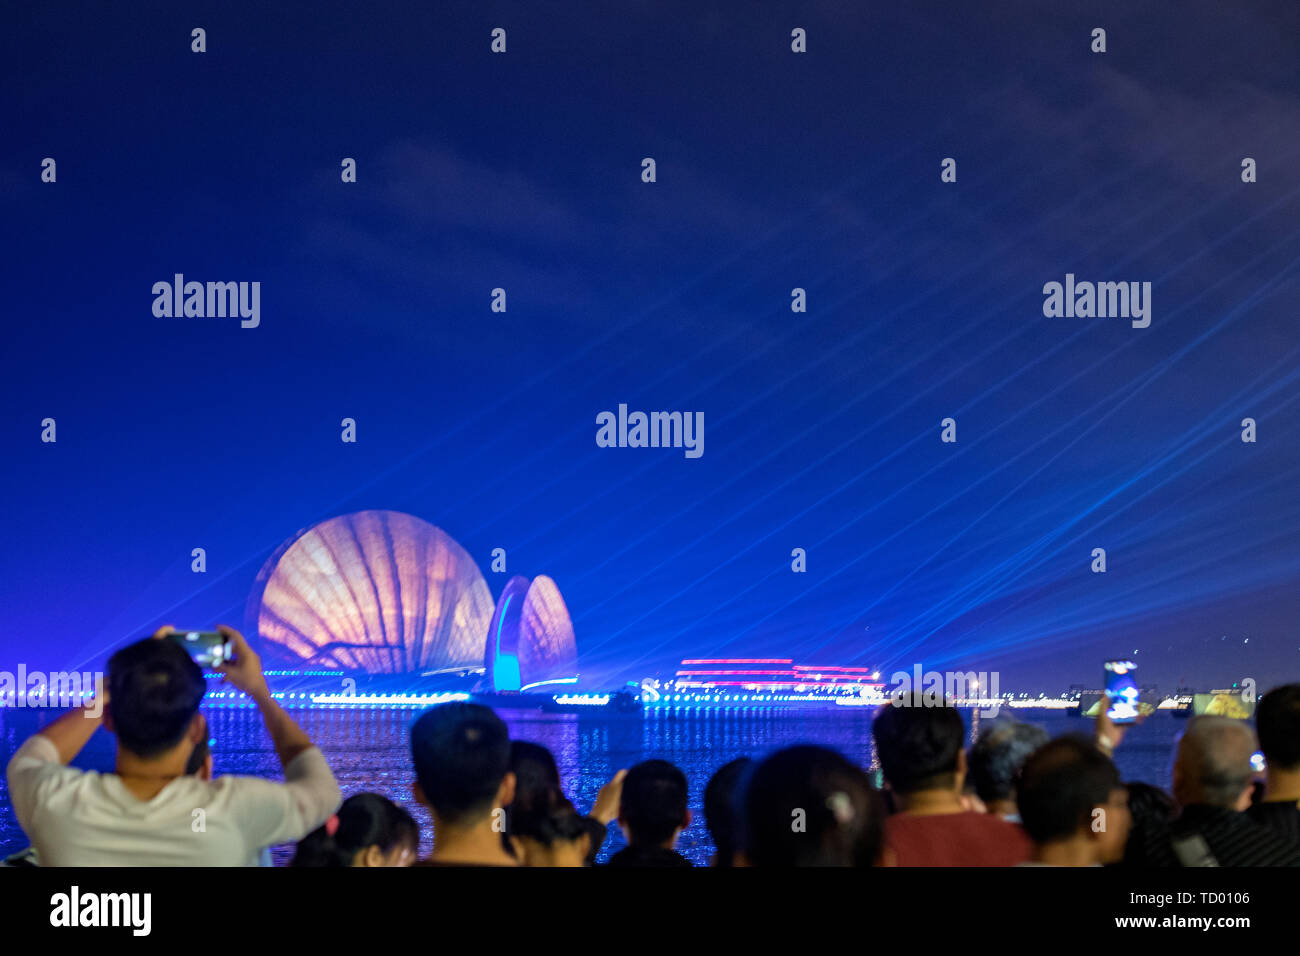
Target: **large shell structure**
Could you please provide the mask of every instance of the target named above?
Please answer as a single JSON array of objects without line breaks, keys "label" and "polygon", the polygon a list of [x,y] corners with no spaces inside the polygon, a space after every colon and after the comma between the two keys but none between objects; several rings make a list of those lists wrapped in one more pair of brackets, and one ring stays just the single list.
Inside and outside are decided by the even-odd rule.
[{"label": "large shell structure", "polygon": [[250,603],[250,615],[266,648],[304,666],[384,673],[408,673],[482,667],[493,602],[485,580],[469,554],[444,531],[418,518],[400,512],[369,510],[332,518],[302,531],[284,543],[261,570]]},{"label": "large shell structure", "polygon": [[576,676],[576,646],[573,626],[566,606],[554,581],[544,575],[531,580],[516,575],[507,582],[497,603],[488,633],[486,663],[492,689],[496,691],[517,691],[538,683]]}]

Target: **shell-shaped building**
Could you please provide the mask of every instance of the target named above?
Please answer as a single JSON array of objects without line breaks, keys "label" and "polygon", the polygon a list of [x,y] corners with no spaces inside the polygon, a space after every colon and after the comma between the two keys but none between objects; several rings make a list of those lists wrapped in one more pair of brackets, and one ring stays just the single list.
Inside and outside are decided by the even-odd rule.
[{"label": "shell-shaped building", "polygon": [[493,602],[486,582],[471,556],[444,531],[418,518],[400,512],[369,510],[332,518],[297,533],[277,549],[260,572],[249,603],[249,617],[266,650],[300,666],[399,674],[482,667]]},{"label": "shell-shaped building", "polygon": [[531,582],[517,575],[508,581],[497,603],[489,630],[485,660],[492,689],[496,691],[517,691],[535,684],[576,676],[576,641],[569,613],[557,586],[550,577],[541,574]]}]

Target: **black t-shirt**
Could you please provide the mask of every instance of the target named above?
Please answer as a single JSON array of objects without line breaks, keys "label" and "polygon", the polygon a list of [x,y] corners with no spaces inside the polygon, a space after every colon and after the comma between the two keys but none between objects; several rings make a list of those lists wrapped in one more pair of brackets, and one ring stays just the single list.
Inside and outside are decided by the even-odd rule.
[{"label": "black t-shirt", "polygon": [[628,846],[611,857],[605,866],[614,867],[692,867],[692,863],[674,850],[655,847]]},{"label": "black t-shirt", "polygon": [[418,860],[410,866],[415,867],[467,868],[510,868],[514,864],[502,863],[464,862],[448,862],[432,859]]},{"label": "black t-shirt", "polygon": [[1266,801],[1254,805],[1246,811],[1248,817],[1255,822],[1278,832],[1295,842],[1300,843],[1300,801]]},{"label": "black t-shirt", "polygon": [[1147,867],[1176,867],[1184,865],[1176,849],[1177,844],[1195,840],[1196,846],[1208,852],[1218,866],[1300,866],[1300,844],[1240,813],[1229,809],[1204,805],[1185,807],[1173,823],[1154,823],[1133,834],[1125,858],[1125,864]]}]

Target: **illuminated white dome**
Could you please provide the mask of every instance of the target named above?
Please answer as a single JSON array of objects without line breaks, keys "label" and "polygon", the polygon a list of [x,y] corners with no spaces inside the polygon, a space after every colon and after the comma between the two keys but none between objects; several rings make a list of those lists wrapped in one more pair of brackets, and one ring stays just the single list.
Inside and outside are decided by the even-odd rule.
[{"label": "illuminated white dome", "polygon": [[370,510],[332,518],[296,534],[278,549],[258,575],[249,611],[265,649],[305,667],[336,668],[381,673],[408,673],[482,666],[493,601],[484,578],[467,552],[445,532],[421,519],[399,512]]}]

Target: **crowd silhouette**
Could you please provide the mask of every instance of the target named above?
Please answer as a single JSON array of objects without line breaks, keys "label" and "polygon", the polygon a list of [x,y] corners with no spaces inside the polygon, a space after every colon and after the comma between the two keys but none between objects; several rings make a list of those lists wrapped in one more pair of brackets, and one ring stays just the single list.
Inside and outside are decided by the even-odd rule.
[{"label": "crowd silhouette", "polygon": [[[554,756],[540,744],[511,739],[505,723],[488,707],[463,701],[425,710],[409,729],[413,796],[433,817],[433,853],[421,861],[419,824],[406,810],[377,793],[343,794],[322,753],[269,693],[258,656],[238,632],[224,627],[234,658],[217,669],[258,708],[281,765],[284,781],[213,774],[201,704],[206,688],[201,669],[164,629],[115,653],[109,661],[103,706],[74,708],[35,734],[16,751],[7,768],[9,797],[32,847],[9,865],[267,865],[271,846],[295,843],[293,867],[456,866],[582,867],[594,865],[615,826],[627,842],[602,865],[612,868],[690,867],[676,845],[692,818],[687,777],[668,760],[647,760],[614,774],[585,813],[567,796]],[[994,720],[967,750],[962,714],[947,701],[904,695],[879,708],[871,729],[885,786],[843,753],[809,743],[723,764],[704,788],[703,811],[717,867],[892,866],[1300,866],[1300,684],[1285,684],[1262,695],[1254,723],[1212,715],[1190,718],[1173,755],[1171,793],[1144,783],[1124,783],[1112,757],[1127,728],[1108,719],[1104,705],[1091,734],[1050,738],[1039,728],[1013,720]],[[114,772],[83,771],[69,765],[100,725],[117,738]],[[1251,760],[1258,749],[1266,760],[1262,774]]]}]

